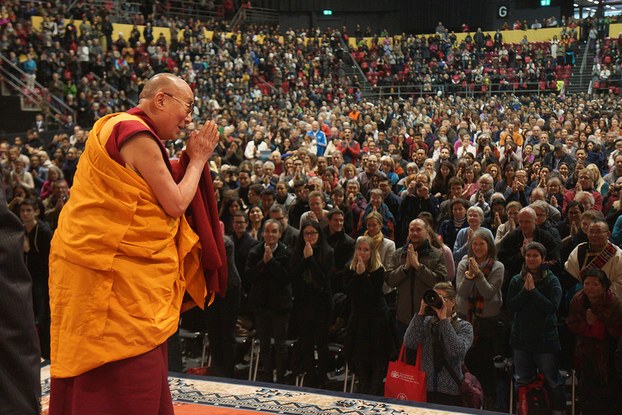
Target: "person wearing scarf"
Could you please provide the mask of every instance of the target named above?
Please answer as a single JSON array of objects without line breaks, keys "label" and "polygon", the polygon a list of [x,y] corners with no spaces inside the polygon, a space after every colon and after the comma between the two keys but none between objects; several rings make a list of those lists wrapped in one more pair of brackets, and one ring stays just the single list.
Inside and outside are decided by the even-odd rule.
[{"label": "person wearing scarf", "polygon": [[493,357],[502,353],[503,341],[497,329],[501,311],[502,301],[501,289],[504,273],[504,265],[496,259],[496,247],[488,232],[482,228],[474,232],[468,244],[468,255],[459,263],[456,276],[457,299],[456,310],[458,316],[473,324],[474,338],[473,344],[466,357],[466,365],[480,381],[486,396],[492,398],[495,394],[495,371],[493,363]]},{"label": "person wearing scarf", "polygon": [[459,263],[463,258],[467,252],[468,247],[468,243],[472,237],[472,236],[477,230],[481,229],[490,234],[490,236],[494,241],[494,236],[490,230],[481,226],[484,220],[484,211],[478,206],[471,206],[467,211],[467,220],[469,227],[461,229],[457,234],[453,249],[454,262]]},{"label": "person wearing scarf", "polygon": [[443,221],[439,227],[438,234],[442,237],[443,241],[448,247],[453,248],[456,240],[457,235],[460,230],[469,226],[466,217],[467,210],[470,206],[470,203],[466,200],[462,198],[457,198],[452,200],[450,205],[451,217]]},{"label": "person wearing scarf", "polygon": [[383,219],[380,213],[373,211],[367,215],[365,222],[365,229],[364,236],[367,236],[371,238],[376,248],[378,249],[382,262],[386,269],[391,269],[392,267],[393,257],[396,249],[395,244],[393,241],[385,236],[382,231],[383,223]]},{"label": "person wearing scarf", "polygon": [[618,247],[609,241],[611,233],[607,224],[603,219],[592,221],[587,231],[588,242],[580,244],[571,252],[565,265],[568,273],[574,277],[577,281],[581,281],[583,274],[590,269],[601,269],[604,271],[611,282],[611,289],[618,297],[622,297],[622,250]]},{"label": "person wearing scarf", "polygon": [[604,271],[599,269],[590,269],[583,274],[583,289],[576,293],[571,302],[569,313],[566,323],[571,332],[576,335],[575,364],[579,380],[579,406],[582,414],[622,414],[622,402],[618,398],[619,393],[622,389],[622,376],[615,371],[614,364],[614,354],[618,340],[622,335],[622,304],[616,294],[611,291],[611,282]]},{"label": "person wearing scarf", "polygon": [[562,298],[562,289],[557,276],[550,271],[545,264],[547,249],[540,242],[531,242],[526,244],[522,252],[524,263],[521,272],[512,278],[509,285],[507,299],[507,308],[514,316],[511,332],[510,345],[513,350],[516,383],[517,387],[528,385],[540,372],[544,377],[548,387],[550,400],[554,415],[561,414],[565,411],[566,403],[563,387],[563,381],[559,373],[558,354],[561,349],[557,326],[556,312]]}]

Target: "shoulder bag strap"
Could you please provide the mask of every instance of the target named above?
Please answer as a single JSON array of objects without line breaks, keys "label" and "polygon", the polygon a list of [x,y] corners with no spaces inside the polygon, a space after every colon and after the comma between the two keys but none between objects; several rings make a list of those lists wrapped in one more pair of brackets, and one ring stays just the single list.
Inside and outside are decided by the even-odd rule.
[{"label": "shoulder bag strap", "polygon": [[[463,383],[459,380],[458,376],[454,370],[449,364],[445,356],[444,347],[442,343],[439,348],[440,349],[440,353],[443,363],[443,364],[456,384],[460,387]],[[442,341],[442,337],[441,335],[441,339]]]}]

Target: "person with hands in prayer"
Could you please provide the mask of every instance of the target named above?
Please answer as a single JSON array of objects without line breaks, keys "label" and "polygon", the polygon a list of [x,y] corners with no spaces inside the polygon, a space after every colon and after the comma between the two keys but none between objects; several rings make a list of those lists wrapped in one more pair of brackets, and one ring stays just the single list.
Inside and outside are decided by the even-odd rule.
[{"label": "person with hands in prayer", "polygon": [[149,414],[174,414],[168,383],[167,340],[177,329],[181,310],[204,305],[207,292],[201,261],[199,238],[183,215],[195,196],[206,164],[219,140],[217,125],[210,121],[191,134],[185,146],[189,162],[178,176],[171,165],[163,141],[176,139],[192,120],[194,96],[191,86],[173,74],[159,73],[145,83],[137,106],[125,112],[104,115],[92,128],[74,178],[70,198],[62,209],[52,242],[49,260],[51,324],[51,373],[50,414],[99,413]]},{"label": "person with hands in prayer", "polygon": [[[290,312],[293,305],[293,299],[291,279],[288,265],[291,257],[291,251],[285,244],[279,241],[281,234],[281,223],[274,219],[268,219],[265,223],[263,231],[263,243],[258,244],[250,250],[246,265],[246,275],[250,283],[250,290],[248,298],[248,307],[254,311],[256,329],[260,344],[260,359],[264,369],[260,377],[262,381],[273,382],[273,370],[276,369],[276,377],[278,384],[283,382],[287,365],[288,351],[286,344]],[[274,359],[271,351],[271,338],[274,338]]]},{"label": "person with hands in prayer", "polygon": [[[394,267],[385,274],[385,280],[388,286],[397,288],[396,317],[396,332],[398,338],[402,338],[413,316],[417,311],[416,306],[422,298],[425,291],[432,288],[437,282],[447,281],[447,270],[442,250],[432,247],[429,241],[426,224],[423,220],[418,218],[411,221],[408,228],[408,237],[405,245],[396,251],[392,262]],[[407,349],[407,361],[411,361],[412,353]]]},{"label": "person with hands in prayer", "polygon": [[458,265],[456,277],[457,299],[456,310],[459,316],[473,324],[474,336],[473,344],[466,357],[467,365],[480,381],[486,396],[491,397],[495,396],[495,371],[493,363],[493,357],[502,353],[503,347],[503,339],[499,326],[502,301],[501,289],[504,273],[504,265],[496,259],[496,247],[490,235],[483,229],[476,230],[468,243],[468,254]]},{"label": "person with hands in prayer", "polygon": [[362,393],[383,396],[383,380],[386,374],[389,360],[397,350],[397,344],[393,329],[393,325],[383,291],[383,284],[385,271],[376,245],[370,237],[362,236],[357,239],[353,258],[344,273],[344,288],[351,301],[351,312],[347,330],[345,348],[346,356],[359,380],[358,392]]},{"label": "person with hands in prayer", "polygon": [[547,257],[547,248],[539,242],[529,242],[522,250],[524,257],[524,264],[520,272],[513,276],[510,282],[507,294],[507,309],[514,315],[509,346],[512,346],[517,387],[527,385],[540,373],[544,376],[549,392],[553,414],[561,414],[565,410],[566,402],[563,389],[563,380],[559,372],[558,360],[561,348],[558,331],[556,313],[562,297],[562,289],[558,278],[549,268],[545,261]]}]

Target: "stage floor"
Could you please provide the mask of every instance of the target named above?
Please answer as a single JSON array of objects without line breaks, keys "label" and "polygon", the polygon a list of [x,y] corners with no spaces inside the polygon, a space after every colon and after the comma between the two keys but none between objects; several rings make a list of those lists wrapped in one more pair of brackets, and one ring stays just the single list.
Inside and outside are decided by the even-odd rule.
[{"label": "stage floor", "polygon": [[[491,412],[407,402],[382,398],[368,399],[368,396],[327,391],[290,386],[269,384],[230,379],[191,376],[177,373],[169,373],[169,384],[177,415],[242,415],[259,414],[308,415],[413,415],[466,414],[493,414]],[[49,366],[44,366],[41,373],[42,391],[42,414],[48,415],[49,391]]]}]

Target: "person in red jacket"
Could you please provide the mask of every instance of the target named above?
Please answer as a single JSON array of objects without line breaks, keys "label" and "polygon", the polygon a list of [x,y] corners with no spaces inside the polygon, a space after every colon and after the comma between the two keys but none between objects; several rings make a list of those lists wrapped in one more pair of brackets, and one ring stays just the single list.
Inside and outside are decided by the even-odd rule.
[{"label": "person in red jacket", "polygon": [[342,154],[346,163],[351,163],[356,164],[360,158],[360,154],[361,150],[360,145],[357,141],[353,140],[351,128],[346,128],[343,133],[343,139],[342,143],[338,147],[338,149]]}]

